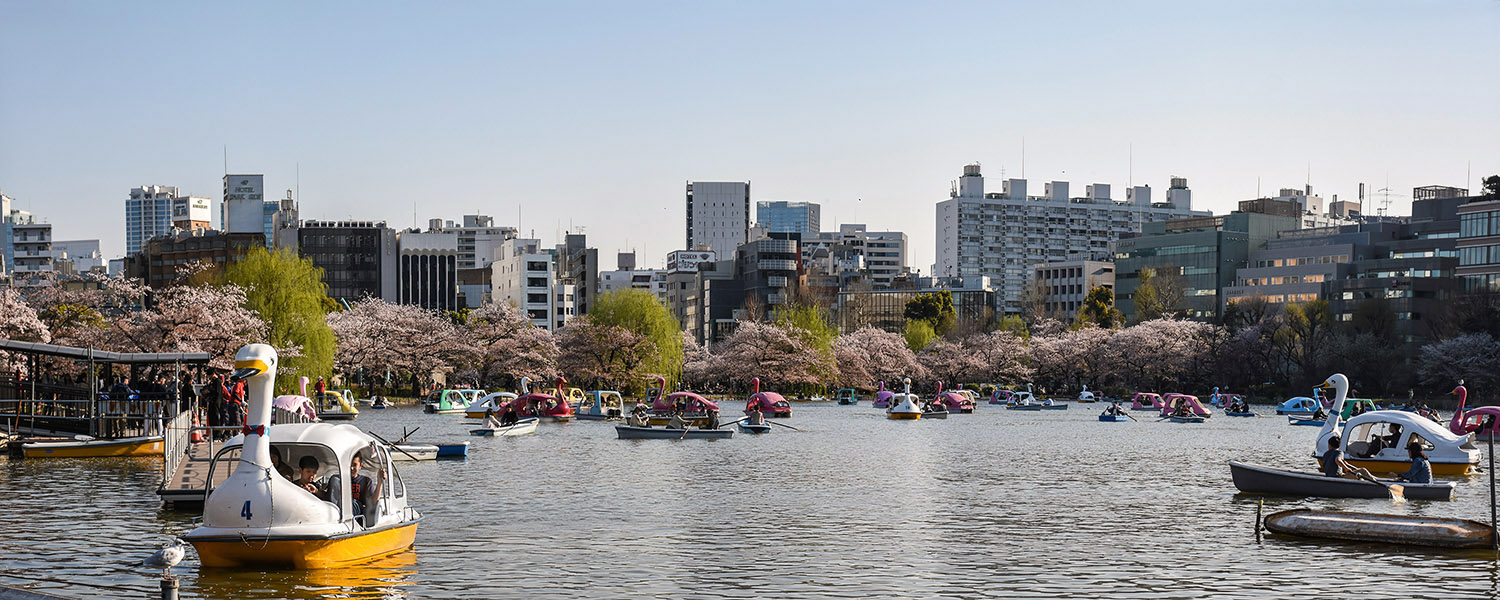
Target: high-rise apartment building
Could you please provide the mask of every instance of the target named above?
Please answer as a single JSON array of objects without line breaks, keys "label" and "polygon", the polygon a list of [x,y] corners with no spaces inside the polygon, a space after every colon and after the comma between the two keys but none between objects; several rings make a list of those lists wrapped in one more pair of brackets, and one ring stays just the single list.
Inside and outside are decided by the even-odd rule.
[{"label": "high-rise apartment building", "polygon": [[505,302],[517,307],[530,319],[533,325],[553,330],[563,327],[575,312],[573,301],[575,286],[571,283],[560,281],[554,274],[555,263],[553,253],[540,248],[540,240],[516,238],[504,244],[491,266],[492,296],[494,302]]},{"label": "high-rise apartment building", "polygon": [[210,221],[209,198],[203,197],[183,196],[176,186],[149,185],[131,189],[125,205],[126,241],[126,254],[138,253],[144,243],[154,237],[171,233],[174,227],[181,230],[206,229]]},{"label": "high-rise apartment building", "polygon": [[805,236],[820,232],[820,204],[807,202],[769,201],[758,201],[756,211],[756,222],[765,227],[769,232],[780,233],[799,233]]},{"label": "high-rise apartment building", "polygon": [[[1085,198],[1067,198],[1067,182],[1052,182],[1046,186],[1052,195],[1029,196],[1025,179],[1004,180],[1001,193],[987,193],[979,164],[968,165],[950,194],[950,198],[936,204],[937,259],[932,275],[940,277],[989,276],[1000,299],[1000,309],[1007,314],[1020,313],[1022,295],[1037,263],[1074,258],[1107,255],[1110,244],[1124,234],[1140,232],[1142,224],[1192,216],[1207,216],[1211,213],[1165,203],[1137,204],[1110,200],[1109,184],[1088,184]],[[1188,198],[1185,179],[1175,198]],[[1131,193],[1132,199],[1149,197],[1144,190]]]},{"label": "high-rise apartment building", "polygon": [[703,248],[714,251],[720,256],[732,256],[737,248],[748,240],[750,225],[750,182],[689,182],[686,187],[686,249],[695,250]]}]

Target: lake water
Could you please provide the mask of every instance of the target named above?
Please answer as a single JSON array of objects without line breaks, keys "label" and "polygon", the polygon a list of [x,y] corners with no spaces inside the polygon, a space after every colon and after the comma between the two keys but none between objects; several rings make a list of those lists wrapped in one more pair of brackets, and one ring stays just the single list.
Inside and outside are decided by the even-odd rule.
[{"label": "lake water", "polygon": [[[944,421],[891,421],[865,402],[857,406],[797,404],[789,424],[806,430],[721,440],[617,440],[611,423],[544,424],[536,435],[519,438],[470,438],[462,415],[428,415],[410,407],[362,413],[356,425],[394,439],[404,427],[422,426],[414,441],[473,441],[468,460],[402,464],[402,472],[424,517],[414,550],[359,567],[314,571],[245,572],[199,568],[192,552],[178,569],[184,598],[1048,598],[1449,598],[1495,596],[1500,587],[1495,554],[1309,541],[1255,534],[1256,497],[1236,494],[1225,462],[1234,459],[1314,470],[1309,454],[1316,428],[1288,426],[1284,417],[1216,418],[1202,425],[1161,423],[1147,413],[1135,413],[1141,422],[1099,423],[1099,405],[1073,405],[1066,411],[1021,412],[988,405]],[[26,586],[78,598],[152,597],[158,572],[137,565],[169,535],[188,531],[192,514],[162,510],[155,494],[161,461],[149,459],[0,459],[0,584]],[[1489,519],[1487,478],[1476,476],[1461,482],[1454,502],[1265,498],[1265,513],[1297,506]],[[725,403],[725,414],[738,413],[741,403]]]}]

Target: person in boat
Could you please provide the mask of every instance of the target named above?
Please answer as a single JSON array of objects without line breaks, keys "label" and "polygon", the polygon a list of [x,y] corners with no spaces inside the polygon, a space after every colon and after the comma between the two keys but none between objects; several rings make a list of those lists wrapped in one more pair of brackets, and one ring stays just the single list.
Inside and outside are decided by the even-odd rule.
[{"label": "person in boat", "polygon": [[682,411],[679,409],[674,409],[670,416],[669,420],[666,426],[669,429],[686,429],[686,422],[683,418]]},{"label": "person in boat", "polygon": [[716,429],[720,426],[718,410],[713,409],[708,409],[706,412],[706,419],[702,426],[702,429]]},{"label": "person in boat", "polygon": [[489,429],[497,429],[503,426],[500,420],[495,415],[495,411],[493,407],[490,407],[486,409],[484,420],[484,428]]},{"label": "person in boat", "polygon": [[631,414],[631,425],[637,427],[650,427],[649,414],[649,410],[645,402],[637,402],[634,407]]},{"label": "person in boat", "polygon": [[273,469],[282,477],[290,481],[295,481],[295,474],[292,468],[282,461],[280,451],[273,447],[270,452],[272,465]]},{"label": "person in boat", "polygon": [[[368,527],[372,522],[373,515],[366,508],[374,508],[375,501],[379,497],[384,478],[384,469],[378,472],[377,479],[373,480],[368,476],[361,473],[362,457],[357,453],[351,457],[349,476],[353,513],[357,516],[364,516],[363,524]],[[337,478],[331,477],[327,486],[327,499],[336,502],[339,497],[340,483]]]},{"label": "person in boat", "polygon": [[1414,483],[1423,484],[1431,483],[1431,467],[1420,442],[1413,441],[1407,448],[1412,465],[1408,471],[1398,476],[1398,480]]},{"label": "person in boat", "polygon": [[747,407],[747,420],[750,425],[760,425],[764,423],[764,417],[757,403]]},{"label": "person in boat", "polygon": [[1388,448],[1398,448],[1402,432],[1402,427],[1398,424],[1393,423],[1389,425],[1389,434],[1385,436],[1384,445]]},{"label": "person in boat", "polygon": [[298,469],[298,478],[293,481],[305,490],[322,500],[328,501],[328,493],[326,487],[317,480],[317,473],[319,469],[318,460],[312,456],[305,456],[299,460]]},{"label": "person in boat", "polygon": [[1340,449],[1341,439],[1337,434],[1329,437],[1328,448],[1322,456],[1323,474],[1328,477],[1334,477],[1355,479],[1359,478],[1361,474],[1367,477],[1371,476],[1368,471],[1348,463],[1344,458]]},{"label": "person in boat", "polygon": [[1321,421],[1326,420],[1328,415],[1321,407],[1320,407],[1316,409],[1311,418],[1311,420],[1317,421]]},{"label": "person in boat", "polygon": [[517,424],[520,419],[519,414],[513,406],[507,405],[498,422],[500,426],[509,426]]}]

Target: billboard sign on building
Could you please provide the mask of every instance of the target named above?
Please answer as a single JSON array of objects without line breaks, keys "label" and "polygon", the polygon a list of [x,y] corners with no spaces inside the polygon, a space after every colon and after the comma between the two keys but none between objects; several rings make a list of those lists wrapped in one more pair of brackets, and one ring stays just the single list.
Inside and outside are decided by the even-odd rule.
[{"label": "billboard sign on building", "polygon": [[696,272],[700,263],[706,262],[711,263],[716,260],[716,251],[694,251],[680,250],[671,252],[667,255],[667,269],[668,273]]},{"label": "billboard sign on building", "polygon": [[263,175],[229,174],[224,177],[224,196],[221,215],[224,228],[230,233],[246,233],[263,232],[265,228],[265,221],[263,193]]},{"label": "billboard sign on building", "polygon": [[178,197],[172,199],[172,220],[174,224],[188,222],[200,222],[206,224],[210,221],[210,212],[209,199],[202,197]]}]

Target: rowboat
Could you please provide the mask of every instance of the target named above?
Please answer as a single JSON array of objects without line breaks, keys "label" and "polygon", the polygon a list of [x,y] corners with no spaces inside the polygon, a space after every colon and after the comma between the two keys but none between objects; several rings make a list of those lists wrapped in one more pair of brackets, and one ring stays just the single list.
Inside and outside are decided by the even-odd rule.
[{"label": "rowboat", "polygon": [[924,419],[945,419],[949,416],[949,411],[923,411],[921,418]]},{"label": "rowboat", "polygon": [[85,439],[63,441],[31,442],[22,444],[23,456],[29,458],[113,457],[122,456],[163,456],[163,436],[149,436],[114,439],[94,439],[87,436],[78,436]]},{"label": "rowboat", "polygon": [[1130,420],[1129,416],[1121,415],[1116,415],[1100,414],[1097,419],[1101,422],[1125,422]]},{"label": "rowboat", "polygon": [[740,431],[745,433],[760,434],[771,433],[772,426],[766,423],[752,424],[741,420],[738,424],[738,428]]},{"label": "rowboat", "polygon": [[1249,411],[1245,411],[1243,412],[1225,412],[1224,415],[1232,417],[1257,417],[1256,413]]},{"label": "rowboat", "polygon": [[[1235,485],[1240,491],[1250,493],[1339,498],[1386,498],[1390,496],[1387,486],[1363,480],[1329,477],[1320,474],[1283,470],[1230,460],[1231,475]],[[1420,484],[1390,481],[1387,483],[1400,483],[1404,488],[1404,497],[1412,499],[1435,500],[1451,500],[1455,485],[1451,482]]]},{"label": "rowboat", "polygon": [[1200,416],[1171,416],[1169,418],[1172,423],[1204,423],[1206,419]]},{"label": "rowboat", "polygon": [[439,454],[439,449],[437,445],[422,443],[411,443],[398,443],[393,446],[397,450],[391,453],[391,459],[397,461],[418,461],[435,460]]},{"label": "rowboat", "polygon": [[1266,516],[1262,522],[1267,529],[1275,533],[1342,540],[1456,548],[1485,548],[1492,544],[1493,529],[1487,524],[1465,519],[1421,517],[1384,514],[1298,509],[1277,512]]},{"label": "rowboat", "polygon": [[1006,405],[1006,410],[1038,411],[1043,410],[1043,406],[1039,404],[1016,404],[1014,405]]},{"label": "rowboat", "polygon": [[1321,427],[1325,425],[1326,420],[1320,419],[1315,419],[1311,417],[1306,417],[1288,416],[1289,425],[1304,426],[1316,426]]},{"label": "rowboat", "polygon": [[470,430],[471,435],[487,437],[513,437],[535,433],[539,419],[536,417],[529,417],[520,420],[512,425],[493,428],[483,428]]},{"label": "rowboat", "polygon": [[734,431],[726,429],[683,429],[647,428],[618,425],[615,428],[619,439],[721,439],[732,438]]}]

